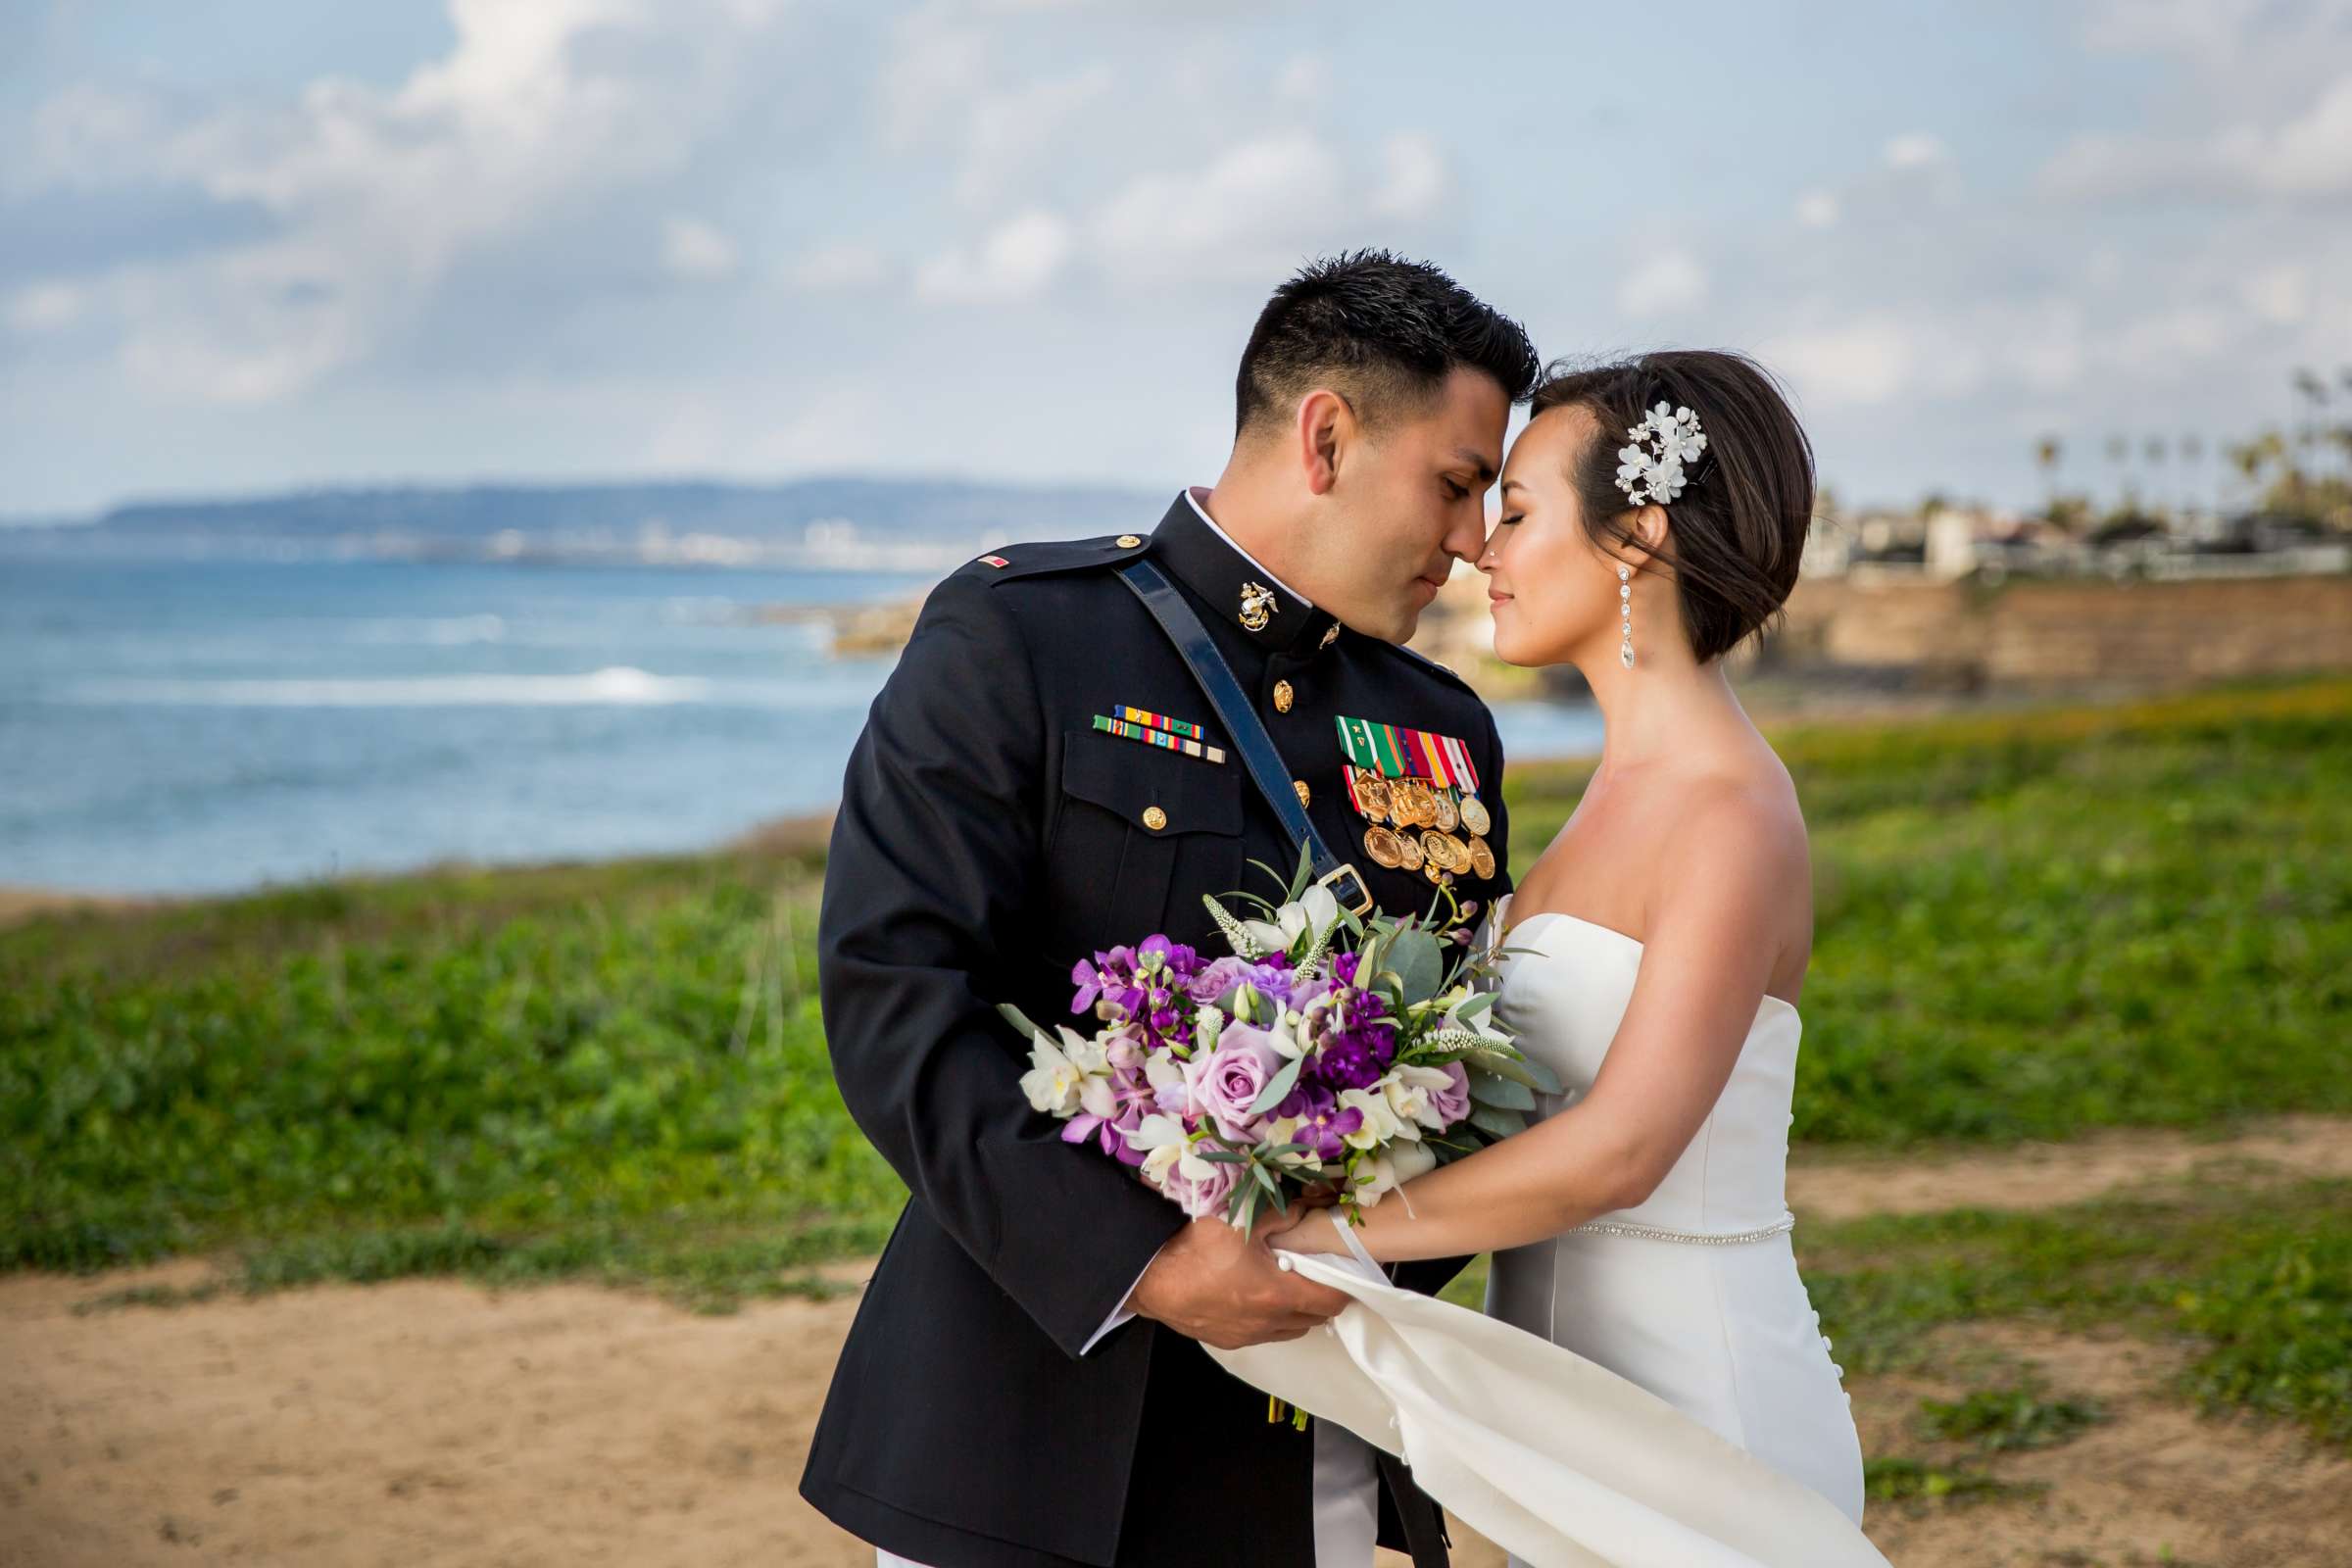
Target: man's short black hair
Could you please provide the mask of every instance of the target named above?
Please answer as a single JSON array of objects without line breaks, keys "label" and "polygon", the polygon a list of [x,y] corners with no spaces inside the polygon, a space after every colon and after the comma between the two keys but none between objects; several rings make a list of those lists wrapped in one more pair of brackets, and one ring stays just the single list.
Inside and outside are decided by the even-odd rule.
[{"label": "man's short black hair", "polygon": [[1452,369],[1463,366],[1492,375],[1513,404],[1528,397],[1540,372],[1540,361],[1522,325],[1481,302],[1437,267],[1366,248],[1313,262],[1278,288],[1260,314],[1242,358],[1237,380],[1237,437],[1258,422],[1285,423],[1306,392],[1325,384],[1348,399],[1359,420],[1374,428],[1390,416],[1426,410]]}]

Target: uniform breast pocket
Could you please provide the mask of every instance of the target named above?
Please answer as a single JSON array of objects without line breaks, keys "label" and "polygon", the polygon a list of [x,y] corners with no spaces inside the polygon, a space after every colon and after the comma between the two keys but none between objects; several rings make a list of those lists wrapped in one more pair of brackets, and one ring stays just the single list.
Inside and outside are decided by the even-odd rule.
[{"label": "uniform breast pocket", "polygon": [[1073,955],[1136,941],[1156,931],[1197,947],[1210,942],[1215,927],[1200,897],[1240,887],[1243,868],[1243,778],[1238,767],[1173,754],[1088,729],[1064,731],[1058,813],[1048,853],[1058,884],[1091,893],[1067,902],[1069,914],[1083,909],[1104,923],[1089,929],[1063,929]]}]

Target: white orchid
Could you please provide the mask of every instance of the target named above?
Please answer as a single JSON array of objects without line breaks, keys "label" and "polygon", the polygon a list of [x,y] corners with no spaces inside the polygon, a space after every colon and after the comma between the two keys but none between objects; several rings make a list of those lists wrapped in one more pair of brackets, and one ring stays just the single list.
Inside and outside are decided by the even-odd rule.
[{"label": "white orchid", "polygon": [[1268,1032],[1269,1042],[1273,1049],[1287,1059],[1295,1059],[1304,1054],[1307,1048],[1304,1016],[1297,1009],[1285,1009]]},{"label": "white orchid", "polygon": [[1349,1147],[1359,1150],[1371,1150],[1406,1134],[1418,1141],[1418,1130],[1399,1117],[1386,1095],[1376,1085],[1371,1089],[1349,1089],[1340,1091],[1336,1098],[1340,1110],[1355,1109],[1362,1114],[1356,1131],[1344,1135],[1344,1140]]},{"label": "white orchid", "polygon": [[1060,1053],[1081,1071],[1093,1075],[1105,1074],[1109,1069],[1107,1047],[1103,1041],[1080,1035],[1066,1024],[1056,1027],[1061,1038]]},{"label": "white orchid", "polygon": [[1189,1110],[1191,1106],[1190,1089],[1181,1063],[1168,1054],[1154,1053],[1146,1057],[1143,1070],[1147,1081],[1154,1092],[1155,1100],[1162,1107]]},{"label": "white orchid", "polygon": [[1036,1110],[1066,1119],[1080,1110],[1088,1074],[1041,1031],[1032,1037],[1031,1070],[1023,1075],[1018,1084]]},{"label": "white orchid", "polygon": [[1303,937],[1319,940],[1339,920],[1340,910],[1337,900],[1328,887],[1317,884],[1308,886],[1298,901],[1281,906],[1271,922],[1258,920],[1241,922],[1241,929],[1266,952],[1289,951]]},{"label": "white orchid", "polygon": [[1162,1184],[1166,1176],[1190,1151],[1190,1141],[1182,1121],[1174,1115],[1155,1113],[1143,1117],[1135,1129],[1124,1131],[1122,1135],[1131,1148],[1146,1153],[1141,1172],[1155,1187]]},{"label": "white orchid", "polygon": [[1451,1089],[1453,1078],[1443,1069],[1407,1063],[1397,1065],[1374,1087],[1381,1090],[1389,1106],[1398,1120],[1403,1136],[1418,1142],[1421,1128],[1442,1132],[1447,1123],[1433,1106],[1432,1091]]},{"label": "white orchid", "polygon": [[1357,1204],[1366,1207],[1376,1206],[1383,1195],[1437,1167],[1437,1155],[1426,1145],[1418,1142],[1397,1143],[1370,1161],[1359,1164],[1353,1191]]}]

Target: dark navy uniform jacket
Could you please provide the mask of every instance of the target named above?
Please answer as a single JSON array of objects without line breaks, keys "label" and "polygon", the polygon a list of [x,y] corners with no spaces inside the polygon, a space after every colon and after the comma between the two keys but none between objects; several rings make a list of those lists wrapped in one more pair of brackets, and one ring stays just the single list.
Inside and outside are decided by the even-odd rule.
[{"label": "dark navy uniform jacket", "polygon": [[[812,1442],[802,1495],[855,1536],[935,1568],[1312,1562],[1311,1436],[1266,1419],[1267,1398],[1222,1371],[1197,1343],[1145,1318],[1126,1322],[1080,1354],[1185,1216],[1099,1149],[1068,1146],[1017,1088],[1028,1047],[993,1008],[1008,1001],[1045,1026],[1068,1019],[1074,961],[1160,931],[1212,956],[1228,951],[1201,903],[1203,893],[1281,891],[1250,858],[1292,872],[1298,858],[1176,649],[1113,568],[1145,553],[1193,603],[1307,795],[1316,829],[1390,913],[1428,912],[1437,892],[1422,873],[1374,864],[1343,781],[1335,714],[1457,736],[1477,766],[1498,875],[1459,875],[1455,896],[1487,905],[1510,888],[1500,745],[1490,712],[1458,676],[1277,589],[1261,630],[1243,624],[1243,585],[1274,586],[1179,495],[1153,533],[1013,546],[961,567],[934,588],[849,760],[825,878],[818,936],[822,1019],[845,1105],[911,1192],[858,1312]],[[1228,758],[1219,763],[1093,729],[1122,704],[1199,723]],[[1383,1542],[1400,1545],[1404,1518],[1435,1509],[1384,1467]],[[1399,1283],[1435,1291],[1461,1262],[1401,1266]]]}]

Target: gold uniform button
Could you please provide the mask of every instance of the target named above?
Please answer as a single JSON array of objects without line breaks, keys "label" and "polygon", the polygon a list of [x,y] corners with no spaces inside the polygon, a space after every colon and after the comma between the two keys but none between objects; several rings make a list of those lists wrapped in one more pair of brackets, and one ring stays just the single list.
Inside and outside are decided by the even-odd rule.
[{"label": "gold uniform button", "polygon": [[1142,815],[1142,822],[1151,830],[1157,831],[1165,827],[1167,820],[1166,814],[1160,807],[1152,806],[1146,808]]},{"label": "gold uniform button", "polygon": [[1143,542],[1142,537],[1131,534],[1125,534],[1118,537],[1116,544],[1121,548],[1131,549],[1140,546]]},{"label": "gold uniform button", "polygon": [[1287,712],[1292,709],[1295,695],[1292,685],[1286,680],[1279,680],[1273,688],[1273,702],[1278,712]]},{"label": "gold uniform button", "polygon": [[1305,780],[1294,780],[1294,789],[1301,806],[1311,805],[1311,793],[1309,785]]}]

